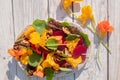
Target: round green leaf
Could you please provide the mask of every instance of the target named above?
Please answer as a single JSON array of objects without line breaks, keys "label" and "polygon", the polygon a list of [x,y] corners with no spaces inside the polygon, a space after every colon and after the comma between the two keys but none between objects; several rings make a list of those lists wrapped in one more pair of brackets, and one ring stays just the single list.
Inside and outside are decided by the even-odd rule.
[{"label": "round green leaf", "polygon": [[33,23],[33,26],[38,33],[40,34],[44,33],[42,32],[48,28],[47,23],[43,20],[36,19]]},{"label": "round green leaf", "polygon": [[47,45],[46,45],[49,49],[53,50],[57,50],[58,46],[58,41],[54,39],[48,39],[47,41]]},{"label": "round green leaf", "polygon": [[66,38],[67,41],[73,40],[79,37],[75,34],[69,34]]},{"label": "round green leaf", "polygon": [[29,56],[28,62],[30,66],[36,67],[42,60],[42,56],[34,52],[33,54]]},{"label": "round green leaf", "polygon": [[62,22],[62,26],[63,25],[68,28],[71,28],[70,24],[66,22]]}]

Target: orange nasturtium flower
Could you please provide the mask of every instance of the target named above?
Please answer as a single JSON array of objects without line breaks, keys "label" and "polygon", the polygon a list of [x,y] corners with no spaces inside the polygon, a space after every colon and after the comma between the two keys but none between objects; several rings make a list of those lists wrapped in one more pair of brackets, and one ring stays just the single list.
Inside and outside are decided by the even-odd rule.
[{"label": "orange nasturtium flower", "polygon": [[93,10],[92,12],[92,7],[88,5],[89,6],[83,6],[82,9],[82,13],[79,17],[78,15],[78,18],[81,22],[83,27],[84,26],[86,26],[84,25],[88,22],[86,21],[93,20],[94,19]]},{"label": "orange nasturtium flower", "polygon": [[47,58],[43,61],[42,66],[44,68],[51,67],[56,70],[59,70],[59,65],[56,63],[55,63],[53,55],[53,53],[49,53],[47,56]]},{"label": "orange nasturtium flower", "polygon": [[28,56],[32,54],[33,53],[31,49],[29,48],[22,48],[19,50],[9,49],[8,51],[10,55],[12,55],[15,59],[20,60],[22,64],[27,65],[28,63]]},{"label": "orange nasturtium flower", "polygon": [[105,21],[100,22],[98,25],[98,30],[99,34],[102,39],[106,36],[108,32],[112,32],[114,29],[110,24],[109,22],[104,20]]},{"label": "orange nasturtium flower", "polygon": [[63,0],[63,7],[66,11],[72,4],[72,2],[79,2],[84,0]]}]

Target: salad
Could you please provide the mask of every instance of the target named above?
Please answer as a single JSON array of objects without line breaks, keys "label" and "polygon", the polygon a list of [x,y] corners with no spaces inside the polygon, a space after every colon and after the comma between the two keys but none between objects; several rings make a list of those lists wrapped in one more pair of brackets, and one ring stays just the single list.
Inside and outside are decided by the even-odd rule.
[{"label": "salad", "polygon": [[52,80],[52,77],[53,79],[55,73],[59,73],[63,71],[69,71],[72,69],[77,68],[77,66],[85,61],[86,57],[87,50],[90,44],[89,38],[88,38],[87,34],[84,33],[79,31],[78,29],[71,25],[67,22],[60,22],[55,20],[51,18],[48,18],[48,21],[36,19],[33,23],[33,24],[27,27],[17,39],[14,44],[12,48],[8,50],[8,53],[11,55],[22,64],[26,67],[25,71],[28,76],[37,76],[41,78],[46,77],[47,80]]}]

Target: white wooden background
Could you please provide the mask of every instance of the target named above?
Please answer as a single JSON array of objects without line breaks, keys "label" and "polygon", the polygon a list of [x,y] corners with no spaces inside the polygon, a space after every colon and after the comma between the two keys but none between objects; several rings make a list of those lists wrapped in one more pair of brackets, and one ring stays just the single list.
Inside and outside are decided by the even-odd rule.
[{"label": "white wooden background", "polygon": [[[44,79],[40,79],[36,77],[34,77],[30,79],[28,79],[24,72],[25,71],[22,71],[16,62],[7,52],[8,48],[12,47],[14,41],[20,30],[27,25],[32,23],[36,18],[42,19],[46,19],[49,17],[55,18],[55,19],[59,20],[74,21],[75,23],[74,19],[69,18],[65,13],[62,8],[61,4],[61,0],[0,0],[0,80],[45,80],[45,77]],[[77,11],[78,8],[81,8],[81,6],[89,4],[90,5],[93,7],[94,13],[97,21],[95,22],[98,22],[102,20],[109,20],[114,27],[115,27],[115,31],[109,36],[105,39],[105,40],[111,49],[112,51],[112,55],[107,55],[108,52],[107,52],[105,48],[101,45],[101,59],[102,65],[101,69],[99,68],[97,63],[96,62],[96,51],[97,53],[96,44],[97,46],[96,38],[94,38],[94,36],[90,31],[86,30],[85,30],[89,35],[90,38],[92,42],[90,49],[90,53],[94,54],[93,55],[86,65],[85,65],[83,69],[78,72],[75,73],[65,77],[55,78],[53,79],[56,80],[120,80],[120,34],[119,30],[120,32],[120,0],[84,0],[80,5],[76,4],[73,5],[74,11]]]}]

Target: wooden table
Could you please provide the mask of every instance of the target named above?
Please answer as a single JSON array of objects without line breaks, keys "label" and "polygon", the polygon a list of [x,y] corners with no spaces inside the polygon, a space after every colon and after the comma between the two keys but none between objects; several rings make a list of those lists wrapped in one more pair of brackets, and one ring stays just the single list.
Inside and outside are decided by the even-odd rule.
[{"label": "wooden table", "polygon": [[[45,80],[45,77],[44,79],[40,79],[36,77],[34,77],[30,79],[28,79],[24,72],[21,69],[16,62],[7,52],[8,48],[12,47],[14,41],[20,30],[27,25],[32,23],[34,19],[46,19],[49,17],[56,18],[54,19],[65,21],[72,21],[77,22],[72,18],[68,17],[62,8],[61,4],[61,0],[0,0],[0,79],[3,80]],[[102,67],[100,69],[97,64],[96,59],[97,50],[96,46],[98,42],[97,43],[97,38],[94,38],[94,36],[91,32],[86,29],[85,30],[86,34],[87,32],[91,41],[90,51],[89,51],[92,55],[91,59],[88,62],[80,71],[65,77],[55,78],[53,79],[56,80],[120,80],[120,31],[119,33],[120,29],[120,0],[84,0],[80,5],[76,4],[73,5],[74,11],[77,11],[78,8],[81,8],[81,6],[89,4],[90,5],[93,7],[94,12],[96,20],[96,22],[100,22],[102,20],[109,20],[111,24],[115,27],[115,31],[110,35],[109,34],[105,40],[107,44],[110,48],[112,50],[112,54],[110,55],[106,53],[108,53],[105,48],[101,45],[100,47],[101,47],[100,53],[101,53],[100,58],[102,63]]]}]

